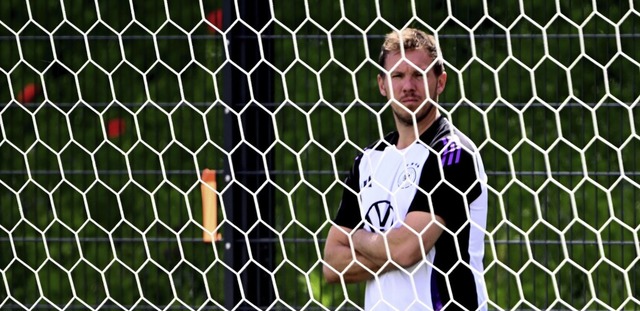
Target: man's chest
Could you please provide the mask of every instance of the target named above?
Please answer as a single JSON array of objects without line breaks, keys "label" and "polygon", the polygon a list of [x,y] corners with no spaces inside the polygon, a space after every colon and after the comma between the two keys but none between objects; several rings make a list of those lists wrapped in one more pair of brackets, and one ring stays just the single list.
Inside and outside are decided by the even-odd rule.
[{"label": "man's chest", "polygon": [[429,155],[429,151],[425,146],[413,145],[404,150],[398,150],[391,146],[382,151],[372,151],[365,153],[359,167],[360,179],[360,191],[359,195],[361,216],[367,221],[365,227],[370,230],[373,228],[384,231],[398,225],[400,220],[404,219],[418,188],[418,184],[423,173],[423,167]]}]

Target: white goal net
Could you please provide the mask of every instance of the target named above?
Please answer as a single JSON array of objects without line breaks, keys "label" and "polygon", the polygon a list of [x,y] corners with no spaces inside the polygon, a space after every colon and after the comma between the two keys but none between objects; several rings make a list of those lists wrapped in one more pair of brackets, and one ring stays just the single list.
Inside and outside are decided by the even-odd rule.
[{"label": "white goal net", "polygon": [[640,114],[640,5],[637,1],[535,0],[432,1],[354,0],[237,1],[189,0],[4,0],[0,2],[0,310],[358,310],[364,308],[364,284],[326,284],[322,274],[324,242],[340,201],[345,177],[357,152],[394,129],[391,108],[379,92],[375,76],[381,71],[376,62],[385,33],[407,27],[420,28],[438,38],[449,79],[439,102],[440,111],[478,146],[488,176],[489,208],[485,240],[484,273],[489,309],[640,310]]}]

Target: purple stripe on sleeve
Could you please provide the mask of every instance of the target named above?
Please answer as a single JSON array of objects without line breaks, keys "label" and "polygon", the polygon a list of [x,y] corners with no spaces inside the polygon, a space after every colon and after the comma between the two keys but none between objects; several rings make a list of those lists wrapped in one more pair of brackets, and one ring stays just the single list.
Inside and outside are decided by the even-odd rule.
[{"label": "purple stripe on sleeve", "polygon": [[445,147],[441,157],[442,166],[446,166],[459,163],[461,156],[462,148],[458,146],[455,142],[449,142],[448,138],[443,138],[443,142],[445,142]]},{"label": "purple stripe on sleeve", "polygon": [[[455,152],[449,152],[449,160],[447,164],[447,165],[451,165],[453,163],[454,155]],[[457,162],[458,161],[454,162],[457,163]]]}]

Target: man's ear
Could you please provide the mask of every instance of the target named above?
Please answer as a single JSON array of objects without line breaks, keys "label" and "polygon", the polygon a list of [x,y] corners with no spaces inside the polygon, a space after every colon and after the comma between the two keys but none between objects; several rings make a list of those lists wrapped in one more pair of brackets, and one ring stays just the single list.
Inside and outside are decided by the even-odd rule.
[{"label": "man's ear", "polygon": [[447,73],[443,71],[437,78],[437,86],[436,90],[438,96],[439,95],[444,91],[446,85],[447,79]]},{"label": "man's ear", "polygon": [[378,74],[377,77],[378,87],[379,85],[379,91],[382,96],[387,97],[387,93],[385,81],[381,74]]}]

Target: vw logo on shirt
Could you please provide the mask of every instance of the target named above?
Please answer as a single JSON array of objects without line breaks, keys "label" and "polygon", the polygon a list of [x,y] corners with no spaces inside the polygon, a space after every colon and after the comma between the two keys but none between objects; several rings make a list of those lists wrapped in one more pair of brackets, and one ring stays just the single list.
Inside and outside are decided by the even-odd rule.
[{"label": "vw logo on shirt", "polygon": [[365,215],[366,225],[370,227],[369,230],[373,231],[374,228],[383,232],[387,230],[392,228],[396,218],[394,209],[390,201],[386,200],[382,200],[373,203],[369,208]]}]

